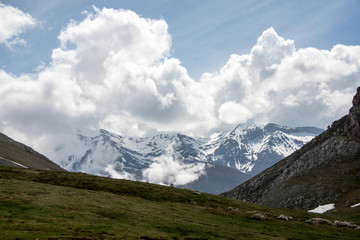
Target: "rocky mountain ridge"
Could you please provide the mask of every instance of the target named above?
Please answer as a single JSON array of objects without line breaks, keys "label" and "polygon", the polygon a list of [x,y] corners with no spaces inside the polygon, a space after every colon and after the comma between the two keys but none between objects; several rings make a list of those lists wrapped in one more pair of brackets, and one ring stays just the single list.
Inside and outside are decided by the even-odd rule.
[{"label": "rocky mountain ridge", "polygon": [[80,171],[97,175],[133,180],[146,181],[155,183],[193,188],[212,193],[220,193],[235,187],[239,181],[243,182],[258,172],[270,166],[299,148],[323,130],[312,127],[289,128],[273,124],[269,124],[263,127],[255,126],[238,126],[230,131],[214,133],[210,138],[194,138],[181,134],[158,134],[150,137],[136,138],[120,136],[105,130],[93,131],[79,131],[71,149],[66,149],[59,153],[63,160],[59,164],[69,171]]},{"label": "rocky mountain ridge", "polygon": [[324,132],[306,144],[300,149],[236,188],[223,194],[225,196],[264,205],[308,210],[323,204],[335,203],[338,206],[344,206],[360,201],[360,104],[360,88],[358,88],[356,94],[353,99],[353,105],[349,112],[349,114],[336,121]]}]

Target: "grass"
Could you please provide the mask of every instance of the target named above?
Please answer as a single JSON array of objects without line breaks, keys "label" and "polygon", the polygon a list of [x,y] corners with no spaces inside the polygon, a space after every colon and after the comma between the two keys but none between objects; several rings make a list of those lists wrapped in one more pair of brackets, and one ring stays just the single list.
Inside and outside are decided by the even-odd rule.
[{"label": "grass", "polygon": [[[270,208],[209,194],[198,194],[189,190],[172,188],[158,185],[92,176],[87,174],[0,167],[0,239],[355,239],[360,238],[360,230],[320,225],[311,225],[304,223],[305,220],[320,215],[285,209]],[[355,213],[339,212],[336,214],[321,216],[331,220],[340,219],[351,219],[360,223]],[[250,211],[257,211],[267,215],[267,221],[252,220]],[[281,214],[294,217],[294,221],[283,221],[275,218]],[[229,210],[229,207],[239,210]],[[194,201],[198,204],[190,204]]]}]

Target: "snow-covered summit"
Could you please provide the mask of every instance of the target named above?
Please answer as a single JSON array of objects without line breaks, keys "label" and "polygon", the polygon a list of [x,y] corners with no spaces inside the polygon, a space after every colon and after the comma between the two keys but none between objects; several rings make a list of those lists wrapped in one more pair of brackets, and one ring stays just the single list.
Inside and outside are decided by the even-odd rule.
[{"label": "snow-covered summit", "polygon": [[246,126],[239,125],[234,129],[225,134],[219,136],[216,141],[212,140],[202,148],[208,153],[207,157],[208,161],[216,162],[218,164],[238,169],[242,172],[254,175],[272,165],[281,159],[289,155],[324,130],[313,127],[301,127],[293,128],[281,126],[270,123],[263,127],[254,125]]},{"label": "snow-covered summit", "polygon": [[211,168],[211,173],[215,173],[214,169],[221,169],[223,175],[230,168],[232,177],[235,173],[254,175],[295,151],[323,130],[311,127],[290,128],[272,124],[260,127],[255,125],[247,126],[239,125],[229,131],[213,133],[209,138],[194,138],[178,133],[169,134],[163,133],[147,137],[137,138],[118,135],[105,130],[79,130],[71,148],[64,148],[59,154],[64,157],[61,166],[70,171],[80,171],[92,174],[134,180],[146,181],[163,184],[171,184],[184,185],[196,181],[202,176],[206,176]]}]

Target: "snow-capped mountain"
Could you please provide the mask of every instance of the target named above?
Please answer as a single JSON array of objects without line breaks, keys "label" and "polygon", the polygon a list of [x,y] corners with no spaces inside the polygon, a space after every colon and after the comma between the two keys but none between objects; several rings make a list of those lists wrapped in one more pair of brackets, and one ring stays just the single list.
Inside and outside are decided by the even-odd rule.
[{"label": "snow-capped mountain", "polygon": [[263,127],[253,125],[249,126],[238,126],[231,131],[225,134],[217,134],[213,135],[210,141],[203,148],[207,154],[207,159],[212,162],[225,166],[237,169],[242,172],[247,173],[253,176],[277,162],[283,158],[289,155],[311,140],[315,136],[321,133],[324,130],[313,127],[302,127],[290,128],[270,123]]},{"label": "snow-capped mountain", "polygon": [[231,131],[214,133],[210,138],[200,138],[196,139],[182,134],[158,134],[150,137],[136,138],[120,136],[104,130],[94,131],[78,131],[77,137],[70,147],[59,150],[59,154],[63,157],[63,161],[58,164],[70,171],[80,171],[97,175],[143,181],[168,185],[172,184],[213,193],[218,193],[228,190],[245,181],[256,174],[295,151],[323,130],[312,127],[289,128],[273,124],[269,124],[264,127],[254,126],[238,126]]}]

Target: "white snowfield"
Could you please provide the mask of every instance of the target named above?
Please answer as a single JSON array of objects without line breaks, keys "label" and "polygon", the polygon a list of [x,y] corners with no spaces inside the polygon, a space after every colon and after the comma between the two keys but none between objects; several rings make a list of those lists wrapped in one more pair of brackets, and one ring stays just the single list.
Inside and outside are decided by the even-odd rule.
[{"label": "white snowfield", "polygon": [[360,206],[360,203],[356,204],[351,206],[353,208]]},{"label": "white snowfield", "polygon": [[330,210],[335,209],[335,204],[331,203],[332,204],[320,205],[317,207],[313,209],[308,211],[309,212],[322,214]]}]

